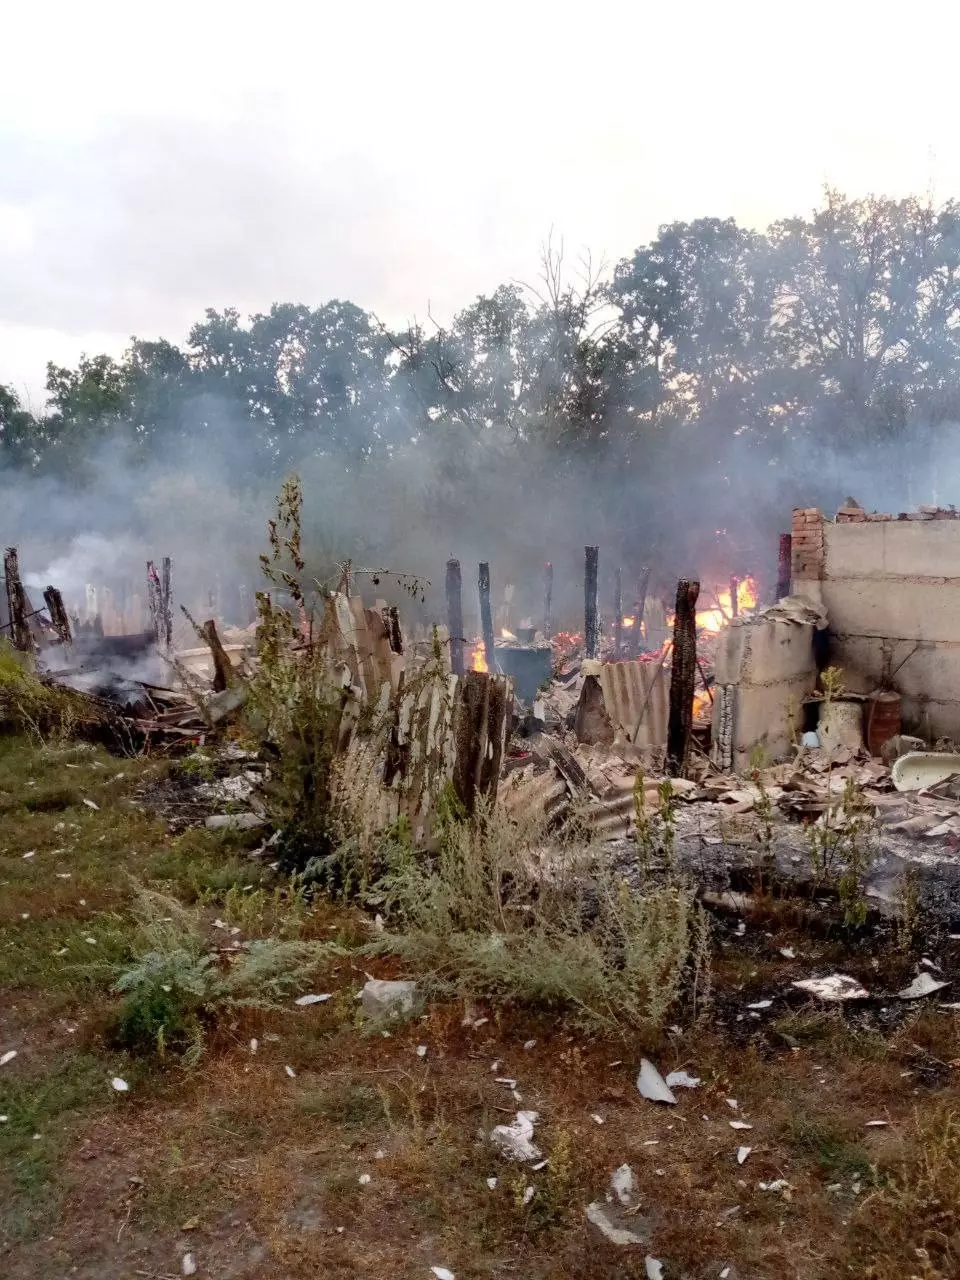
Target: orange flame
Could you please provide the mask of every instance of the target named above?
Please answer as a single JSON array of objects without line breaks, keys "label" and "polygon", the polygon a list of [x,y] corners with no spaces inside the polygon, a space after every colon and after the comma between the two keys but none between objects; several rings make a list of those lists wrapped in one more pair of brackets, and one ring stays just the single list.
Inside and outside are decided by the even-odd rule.
[{"label": "orange flame", "polygon": [[623,617],[622,621],[622,625],[624,629],[632,628],[635,623],[635,619],[631,616]]},{"label": "orange flame", "polygon": [[471,669],[476,672],[487,673],[489,669],[486,659],[484,645],[482,640],[475,644],[471,656]]}]

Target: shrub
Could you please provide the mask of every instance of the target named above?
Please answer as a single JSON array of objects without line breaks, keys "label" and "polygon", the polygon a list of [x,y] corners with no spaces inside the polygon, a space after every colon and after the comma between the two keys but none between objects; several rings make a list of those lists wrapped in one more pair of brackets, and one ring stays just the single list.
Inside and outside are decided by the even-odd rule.
[{"label": "shrub", "polygon": [[115,1039],[132,1051],[182,1054],[189,1063],[198,1059],[203,1050],[205,1032],[227,1014],[239,1008],[277,1009],[290,1007],[280,1002],[302,987],[323,963],[342,950],[333,943],[286,941],[270,938],[249,943],[227,957],[210,948],[204,935],[201,916],[166,895],[140,888],[137,892],[136,912],[139,920],[138,956],[118,977],[114,988],[125,997],[116,1021]]},{"label": "shrub", "polygon": [[565,1008],[587,1027],[619,1031],[657,1026],[680,994],[687,976],[696,984],[704,974],[707,946],[705,919],[686,885],[668,882],[633,891],[607,867],[599,850],[581,842],[545,845],[535,825],[522,826],[497,808],[466,818],[450,814],[439,826],[437,853],[428,859],[397,843],[391,869],[382,881],[388,926],[367,949],[403,958],[426,984],[441,993],[488,996],[512,1003]]}]

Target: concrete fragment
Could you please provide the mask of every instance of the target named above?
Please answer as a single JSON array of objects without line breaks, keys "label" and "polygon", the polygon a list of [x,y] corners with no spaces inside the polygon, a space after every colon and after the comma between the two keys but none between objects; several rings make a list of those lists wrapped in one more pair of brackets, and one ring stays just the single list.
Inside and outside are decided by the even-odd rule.
[{"label": "concrete fragment", "polygon": [[680,1070],[669,1073],[664,1081],[669,1088],[679,1087],[690,1088],[695,1088],[699,1086],[701,1082],[700,1078],[691,1076],[686,1070]]},{"label": "concrete fragment", "polygon": [[611,1189],[618,1200],[623,1206],[628,1206],[636,1202],[636,1185],[633,1171],[629,1164],[625,1163],[617,1168],[611,1176],[610,1183]]},{"label": "concrete fragment", "polygon": [[411,1014],[415,1009],[418,999],[418,989],[416,981],[396,981],[369,979],[360,993],[364,1015],[371,1019],[384,1018],[394,1018]]},{"label": "concrete fragment", "polygon": [[264,818],[252,813],[209,815],[205,821],[205,827],[210,830],[252,830],[266,825]]},{"label": "concrete fragment", "polygon": [[523,1162],[541,1159],[542,1152],[533,1142],[534,1127],[540,1116],[536,1111],[518,1111],[512,1124],[495,1126],[490,1133],[490,1139],[506,1158]]},{"label": "concrete fragment", "polygon": [[836,1002],[869,998],[869,992],[853,978],[847,975],[836,973],[822,978],[814,978],[795,981],[792,985],[797,988],[826,1001]]},{"label": "concrete fragment", "polygon": [[927,971],[917,975],[908,986],[897,992],[897,998],[904,1000],[914,1000],[930,995],[949,985],[948,981],[934,979]]},{"label": "concrete fragment", "polygon": [[585,1211],[588,1219],[609,1242],[621,1247],[647,1244],[647,1235],[638,1230],[634,1220],[630,1220],[633,1225],[629,1227],[622,1225],[619,1220],[619,1216],[612,1207],[599,1201],[587,1206]]}]

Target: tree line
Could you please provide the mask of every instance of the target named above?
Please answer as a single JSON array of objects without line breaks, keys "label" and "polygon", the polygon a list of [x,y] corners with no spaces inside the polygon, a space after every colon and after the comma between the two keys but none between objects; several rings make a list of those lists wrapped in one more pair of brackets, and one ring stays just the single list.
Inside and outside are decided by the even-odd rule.
[{"label": "tree line", "polygon": [[79,487],[92,482],[91,461],[103,440],[118,442],[131,466],[195,455],[205,440],[216,450],[222,476],[237,487],[276,481],[309,458],[330,474],[389,476],[392,468],[429,460],[422,498],[452,515],[505,485],[512,493],[536,483],[604,507],[603,518],[625,545],[692,544],[677,519],[684,498],[707,525],[722,522],[735,538],[745,496],[761,511],[786,502],[835,499],[864,463],[883,464],[913,501],[930,500],[939,443],[960,417],[960,205],[871,197],[853,200],[829,190],[820,208],[757,232],[718,217],[673,223],[609,271],[585,258],[571,263],[553,241],[545,245],[539,277],[530,283],[508,283],[461,310],[449,324],[415,323],[396,330],[349,301],[333,300],[316,307],[281,302],[244,320],[235,309],[208,310],[183,344],[133,339],[124,357],[84,356],[74,369],[48,365],[46,409],[31,414],[11,389],[0,386],[0,466],[21,473],[55,476]]}]

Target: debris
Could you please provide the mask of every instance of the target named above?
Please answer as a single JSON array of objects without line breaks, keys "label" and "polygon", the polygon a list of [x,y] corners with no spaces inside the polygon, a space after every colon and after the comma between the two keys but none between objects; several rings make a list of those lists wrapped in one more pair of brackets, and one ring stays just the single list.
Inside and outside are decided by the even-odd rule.
[{"label": "debris", "polygon": [[256,1038],[252,1038],[249,1043],[250,1054],[256,1054],[259,1046],[259,1042]]},{"label": "debris", "polygon": [[364,1186],[369,1185],[372,1180],[371,1174],[367,1173],[362,1173],[358,1179],[359,1185]]},{"label": "debris", "polygon": [[663,1265],[661,1261],[647,1254],[645,1261],[645,1270],[648,1280],[663,1280]]},{"label": "debris", "polygon": [[699,1086],[701,1082],[700,1077],[694,1077],[684,1070],[680,1070],[669,1073],[665,1080],[666,1085],[670,1088],[676,1087],[695,1088]]},{"label": "debris", "polygon": [[419,1045],[416,1051],[418,1058],[425,1058],[427,1053],[427,1045]]},{"label": "debris", "polygon": [[0,1066],[6,1065],[18,1056],[18,1051],[13,1049],[5,1052],[0,1056]]},{"label": "debris", "polygon": [[796,951],[791,947],[783,947],[785,948],[780,948],[779,953],[783,958],[791,960],[796,958]]},{"label": "debris", "polygon": [[498,1178],[491,1176],[486,1179],[486,1184],[489,1190],[494,1191],[498,1183]]},{"label": "debris", "polygon": [[891,779],[897,791],[917,791],[937,786],[952,775],[960,772],[960,754],[920,751],[913,751],[899,757],[894,763],[891,770]]},{"label": "debris", "polygon": [[643,1057],[637,1079],[637,1087],[641,1095],[650,1100],[667,1104],[676,1105],[676,1098],[655,1066],[647,1059]]},{"label": "debris", "polygon": [[431,1266],[430,1270],[437,1280],[455,1280],[455,1274],[446,1267],[438,1266]]},{"label": "debris", "polygon": [[369,979],[362,990],[361,996],[363,1011],[368,1018],[374,1019],[384,1017],[396,1018],[413,1012],[418,996],[418,990],[416,981],[397,981]]},{"label": "debris", "polygon": [[191,1276],[195,1274],[197,1270],[197,1264],[192,1253],[189,1252],[184,1254],[181,1260],[181,1271],[184,1276]]},{"label": "debris", "polygon": [[588,1219],[601,1233],[610,1242],[619,1246],[642,1245],[647,1243],[646,1236],[641,1234],[636,1230],[619,1225],[614,1219],[610,1206],[602,1202],[594,1202],[587,1206],[585,1212]]},{"label": "debris", "polygon": [[92,800],[88,798],[83,798],[83,804],[92,810],[97,811],[99,810],[100,806],[98,805]]},{"label": "debris", "polygon": [[746,1006],[748,1010],[763,1010],[771,1007],[773,1003],[772,998],[751,1003]]},{"label": "debris", "polygon": [[310,994],[302,996],[296,999],[294,1003],[298,1006],[305,1007],[324,1002],[329,1000],[333,997],[331,993],[323,994]]},{"label": "debris", "polygon": [[636,1196],[636,1186],[633,1171],[629,1164],[625,1163],[617,1168],[611,1176],[610,1183],[611,1188],[617,1198],[622,1205],[627,1206],[635,1202]]},{"label": "debris", "polygon": [[257,815],[252,813],[212,815],[205,819],[205,827],[210,830],[251,830],[266,825],[265,820]]},{"label": "debris", "polygon": [[793,986],[826,1001],[838,1002],[840,1001],[868,999],[870,994],[859,982],[847,975],[835,973],[825,977],[800,980],[793,982]]},{"label": "debris", "polygon": [[904,1000],[918,999],[932,994],[949,985],[949,981],[935,979],[927,972],[922,972],[916,976],[909,985],[896,993],[897,998]]},{"label": "debris", "polygon": [[770,1182],[760,1182],[757,1184],[759,1189],[766,1192],[779,1193],[787,1194],[791,1189],[789,1182],[785,1179],[781,1178]]},{"label": "debris", "polygon": [[753,1148],[749,1146],[739,1146],[736,1155],[738,1165],[743,1165],[751,1153]]},{"label": "debris", "polygon": [[752,1124],[737,1120],[728,1122],[729,1126],[730,1127],[736,1130],[750,1130],[753,1128]]},{"label": "debris", "polygon": [[532,1200],[535,1193],[535,1188],[531,1185],[528,1184],[525,1189],[523,1197],[523,1203],[526,1207]]},{"label": "debris", "polygon": [[872,1120],[865,1122],[865,1127],[888,1127],[889,1122],[885,1120]]},{"label": "debris", "polygon": [[116,1076],[111,1079],[111,1087],[117,1092],[125,1092],[129,1091],[129,1085],[123,1078]]},{"label": "debris", "polygon": [[591,1118],[598,1126],[602,1126],[604,1123],[604,1118],[597,1113],[591,1113]]},{"label": "debris", "polygon": [[294,1069],[289,1065],[285,1065],[284,1069],[286,1074],[291,1078],[296,1078],[296,1073]]},{"label": "debris", "polygon": [[536,1039],[530,1039],[525,1042],[523,1046],[524,1050],[527,1051],[531,1050],[536,1045],[537,1041]]},{"label": "debris", "polygon": [[509,1125],[500,1125],[493,1127],[489,1137],[506,1158],[519,1161],[528,1161],[539,1160],[542,1156],[542,1152],[532,1141],[535,1125],[539,1118],[539,1113],[535,1111],[517,1111],[515,1120]]}]

